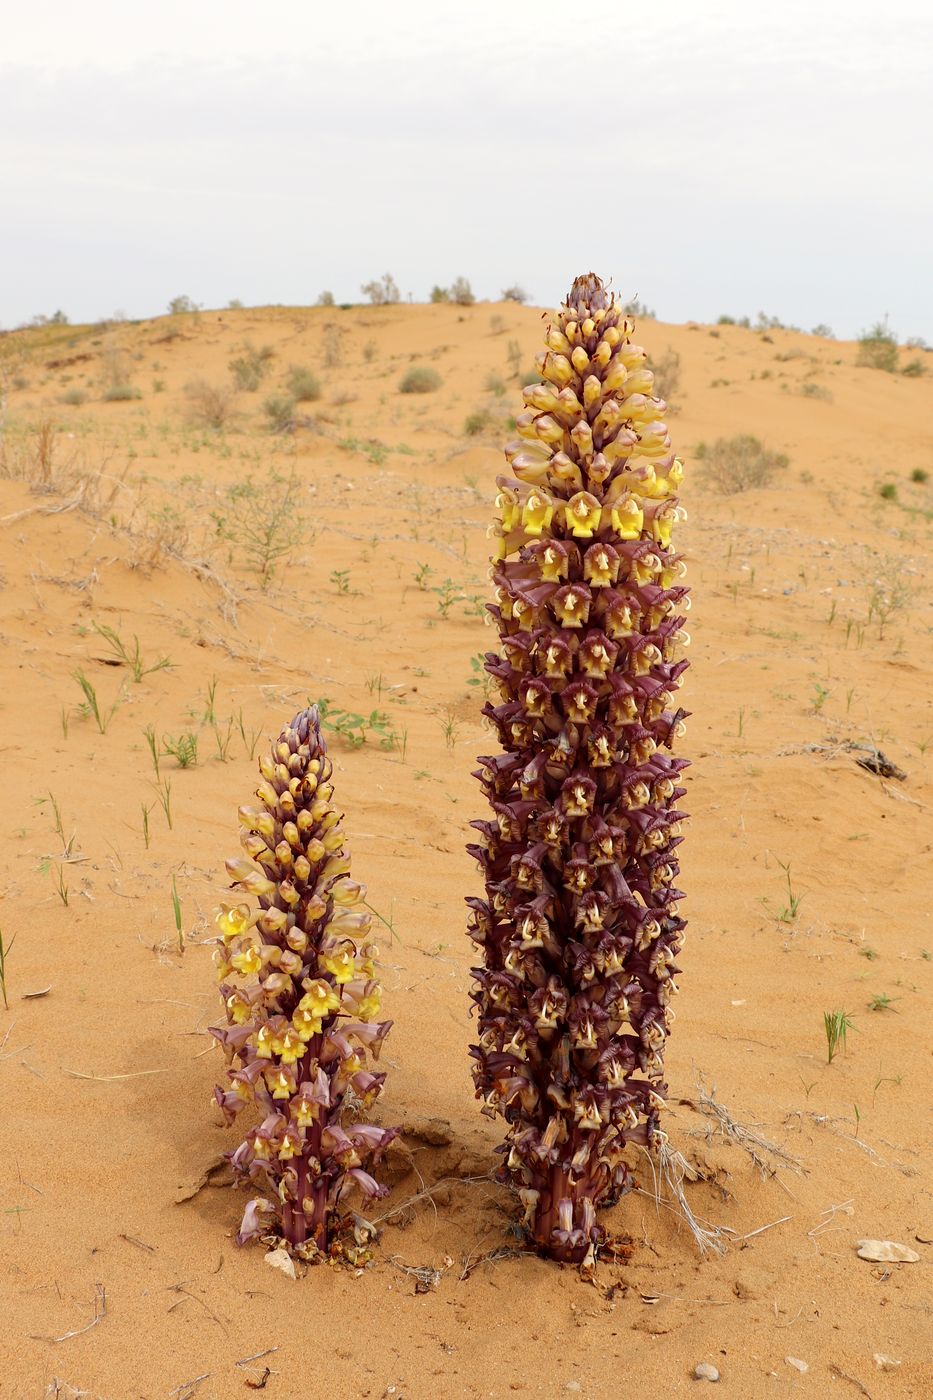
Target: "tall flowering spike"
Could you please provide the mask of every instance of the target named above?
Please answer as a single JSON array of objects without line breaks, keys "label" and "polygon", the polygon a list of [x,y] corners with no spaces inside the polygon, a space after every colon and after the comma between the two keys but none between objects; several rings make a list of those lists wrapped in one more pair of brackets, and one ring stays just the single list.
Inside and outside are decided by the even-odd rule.
[{"label": "tall flowering spike", "polygon": [[228,1063],[227,1086],[215,1089],[215,1099],[229,1123],[248,1105],[253,1123],[240,1146],[228,1156],[237,1176],[261,1192],[247,1205],[238,1242],[276,1233],[308,1260],[341,1252],[340,1212],[353,1185],[369,1198],[387,1193],[363,1166],[377,1161],[398,1131],[361,1123],[361,1114],[379,1095],[385,1075],[366,1068],[367,1050],[376,1058],[392,1022],[379,1020],[380,996],[364,888],[350,879],[341,814],[333,801],[332,771],[315,706],[299,713],[259,763],[261,775],[256,804],[240,807],[241,842],[249,858],[230,859],[225,866],[245,901],[221,908],[216,962],[228,1025],[211,1031],[223,1047]]},{"label": "tall flowering spike", "polygon": [[502,1114],[509,1126],[500,1176],[518,1189],[529,1231],[540,1250],[564,1262],[590,1260],[604,1237],[595,1209],[614,1202],[631,1184],[625,1157],[627,1143],[651,1144],[666,1091],[663,1058],[683,930],[676,887],[685,760],[669,753],[686,717],[676,697],[687,662],[678,658],[687,600],[683,564],[672,543],[672,525],[685,515],[675,495],[682,477],[642,348],[632,342],[634,324],[598,277],[578,277],[536,361],[542,380],[525,388],[517,440],[505,448],[511,474],[498,478],[494,617],[502,645],[485,659],[502,697],[484,707],[503,751],[479,760],[478,778],[492,807],[492,819],[472,823],[481,839],[469,848],[485,875],[485,899],[472,898],[469,934],[483,954],[472,994],[479,1015],[479,1043],[471,1048],[476,1088],[488,1115]]}]

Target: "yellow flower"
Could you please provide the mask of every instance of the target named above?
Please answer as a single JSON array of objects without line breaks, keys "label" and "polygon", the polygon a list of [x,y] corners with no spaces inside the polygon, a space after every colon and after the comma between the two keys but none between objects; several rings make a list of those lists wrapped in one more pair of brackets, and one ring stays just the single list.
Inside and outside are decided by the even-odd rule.
[{"label": "yellow flower", "polygon": [[251,1007],[249,1002],[240,991],[235,991],[226,1000],[226,1007],[229,1019],[234,1024],[238,1025],[246,1023],[250,1019]]},{"label": "yellow flower", "polygon": [[335,950],[321,955],[320,961],[326,971],[333,975],[337,984],[342,985],[351,982],[356,974],[355,955],[355,948],[352,942],[347,941]]},{"label": "yellow flower", "polygon": [[590,492],[582,491],[575,494],[567,503],[565,510],[565,518],[576,538],[590,539],[599,527],[602,508],[597,499]]},{"label": "yellow flower", "polygon": [[273,1055],[275,1037],[268,1023],[264,1023],[259,1028],[254,1037],[257,1056],[259,1058],[271,1059]]},{"label": "yellow flower", "polygon": [[282,1037],[280,1056],[283,1064],[291,1064],[301,1059],[305,1053],[305,1044],[297,1029],[290,1026]]},{"label": "yellow flower", "polygon": [[215,920],[223,938],[228,941],[245,933],[251,924],[251,916],[249,907],[245,905],[233,906],[224,905],[216,915]]},{"label": "yellow flower", "polygon": [[322,1031],[322,1022],[320,1017],[316,1016],[310,1011],[299,1007],[293,1014],[292,1021],[297,1032],[302,1041],[306,1042]]},{"label": "yellow flower", "polygon": [[294,1075],[290,1069],[281,1066],[277,1067],[269,1066],[264,1073],[267,1086],[274,1100],[281,1100],[289,1098],[296,1088]]},{"label": "yellow flower", "polygon": [[626,541],[639,538],[643,526],[644,514],[635,497],[630,496],[619,501],[612,506],[610,515],[612,527],[618,536]]},{"label": "yellow flower", "polygon": [[284,1132],[278,1154],[280,1160],[289,1160],[302,1152],[302,1143],[300,1135],[295,1128],[289,1126]]},{"label": "yellow flower", "polygon": [[371,982],[366,985],[366,991],[357,1000],[356,1013],[360,1020],[365,1022],[373,1020],[378,1016],[381,1008],[381,989],[377,983]]},{"label": "yellow flower", "polygon": [[326,981],[319,979],[309,983],[305,995],[301,998],[297,1009],[310,1011],[316,1017],[321,1018],[340,1008],[340,998]]},{"label": "yellow flower", "polygon": [[543,531],[549,527],[554,513],[554,504],[546,494],[536,491],[532,491],[527,498],[522,510],[522,526],[527,534],[535,536],[541,535]]},{"label": "yellow flower", "polygon": [[315,1120],[319,1111],[318,1105],[312,1100],[304,1095],[298,1095],[292,1104],[291,1111],[295,1124],[299,1127],[306,1127],[311,1125]]},{"label": "yellow flower", "polygon": [[244,950],[233,955],[230,960],[232,967],[242,975],[249,976],[258,974],[262,967],[262,961],[258,948],[251,944]]}]

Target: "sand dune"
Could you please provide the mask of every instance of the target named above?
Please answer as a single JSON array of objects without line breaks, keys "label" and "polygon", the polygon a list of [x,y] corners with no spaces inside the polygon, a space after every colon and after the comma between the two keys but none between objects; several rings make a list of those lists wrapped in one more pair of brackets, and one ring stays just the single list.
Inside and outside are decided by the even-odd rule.
[{"label": "sand dune", "polygon": [[[0,336],[7,400],[0,488],[0,674],[5,785],[3,905],[8,1011],[0,1004],[2,1396],[231,1397],[264,1378],[269,1397],[445,1397],[686,1395],[697,1362],[714,1364],[733,1395],[930,1395],[930,1055],[933,679],[930,541],[933,465],[931,382],[856,366],[856,346],[788,332],[640,323],[638,339],[673,372],[671,431],[685,460],[693,642],[687,683],[690,829],[681,853],[690,926],[670,1052],[670,1137],[695,1169],[685,1189],[693,1211],[729,1235],[725,1257],[701,1260],[677,1211],[655,1200],[649,1163],[608,1222],[632,1242],[628,1261],[601,1265],[596,1285],[516,1249],[506,1191],[486,1178],[500,1134],[471,1098],[464,895],[479,889],[464,843],[483,802],[469,769],[488,743],[473,658],[492,642],[482,618],[493,479],[545,324],[532,307],[476,306],[237,310],[97,328],[48,327]],[[380,915],[388,1013],[395,1021],[380,1119],[405,1125],[414,1166],[398,1153],[376,1267],[359,1276],[325,1266],[295,1284],[232,1242],[243,1204],[212,1167],[237,1141],[208,1102],[219,1064],[203,1033],[218,1011],[208,942],[241,804],[255,785],[254,749],[310,697],[367,722],[330,737],[358,875]],[[745,432],[789,459],[767,487],[724,496],[705,485],[696,445]],[[223,386],[251,344],[263,381],[223,405],[220,430],[191,420],[207,385]],[[262,554],[243,520],[278,493],[289,547],[263,588]],[[295,407],[293,431],[270,433],[263,402],[281,394],[291,365],[313,370],[322,394]],[[155,788],[145,731],[197,738],[197,763],[162,757],[172,827]],[[876,1264],[856,1257],[862,1237],[896,1240],[920,1253],[915,1264]],[[780,1148],[792,1161],[726,1135],[701,1085],[741,1124]],[[847,1049],[827,1064],[824,1012],[851,1015]],[[398,393],[410,366],[433,365],[443,382],[428,394]],[[907,777],[884,777],[859,766],[873,745]],[[97,694],[101,721],[80,712],[79,670]],[[179,951],[172,906],[173,873],[181,905],[185,951]]]}]

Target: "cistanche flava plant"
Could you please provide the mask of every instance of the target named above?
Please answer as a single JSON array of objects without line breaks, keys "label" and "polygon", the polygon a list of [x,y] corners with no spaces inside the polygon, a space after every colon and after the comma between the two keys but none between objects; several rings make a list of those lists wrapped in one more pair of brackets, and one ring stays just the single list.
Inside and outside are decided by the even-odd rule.
[{"label": "cistanche flava plant", "polygon": [[670,1003],[685,924],[678,911],[676,846],[682,841],[679,779],[686,762],[669,751],[684,727],[677,696],[686,661],[678,658],[687,600],[683,562],[671,543],[683,466],[675,456],[643,348],[633,343],[634,324],[598,277],[578,277],[535,362],[542,380],[523,389],[527,410],[516,420],[520,439],[505,448],[511,475],[499,477],[493,614],[501,647],[485,658],[501,695],[484,706],[503,751],[479,759],[478,776],[492,808],[492,820],[474,822],[482,841],[470,847],[485,876],[485,898],[471,898],[470,935],[483,954],[472,994],[479,1015],[479,1043],[471,1048],[476,1089],[488,1115],[502,1115],[509,1124],[500,1178],[518,1189],[527,1229],[538,1249],[561,1261],[590,1262],[606,1235],[595,1214],[631,1186],[627,1145],[659,1146]]},{"label": "cistanche flava plant", "polygon": [[367,1051],[376,1059],[392,1022],[379,1020],[380,997],[364,887],[352,880],[340,812],[333,802],[332,766],[321,731],[316,706],[299,713],[259,762],[258,804],[240,807],[241,842],[248,856],[227,860],[226,868],[237,888],[257,903],[224,904],[217,917],[220,936],[216,959],[228,1025],[212,1029],[228,1060],[227,1087],[215,1089],[215,1098],[229,1124],[247,1106],[258,1111],[258,1120],[229,1158],[237,1177],[259,1191],[247,1205],[237,1241],[280,1239],[309,1261],[346,1252],[341,1232],[348,1195],[355,1184],[367,1198],[386,1194],[363,1164],[375,1164],[397,1133],[359,1120],[381,1092],[385,1075],[366,1068]]}]

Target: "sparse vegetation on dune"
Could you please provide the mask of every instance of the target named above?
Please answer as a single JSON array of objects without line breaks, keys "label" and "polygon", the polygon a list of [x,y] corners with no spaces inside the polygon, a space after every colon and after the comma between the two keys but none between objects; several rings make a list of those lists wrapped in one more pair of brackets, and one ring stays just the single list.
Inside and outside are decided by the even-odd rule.
[{"label": "sparse vegetation on dune", "polygon": [[[482,893],[462,852],[470,817],[485,816],[504,869],[489,898],[497,938],[525,854],[562,899],[577,869],[602,871],[604,830],[568,816],[578,842],[558,847],[532,832],[539,778],[549,795],[569,774],[597,774],[586,746],[559,746],[543,775],[528,764],[482,814],[469,757],[500,747],[481,711],[519,706],[506,728],[551,691],[541,738],[583,728],[570,680],[520,670],[546,625],[568,641],[571,673],[603,697],[583,629],[555,624],[538,543],[568,545],[583,562],[591,539],[557,527],[559,502],[547,481],[531,481],[546,455],[526,439],[523,489],[548,492],[555,513],[541,535],[516,540],[507,600],[487,575],[501,445],[529,429],[516,401],[525,385],[557,389],[533,364],[548,318],[520,301],[198,310],[72,326],[56,316],[0,336],[0,673],[7,763],[4,899],[0,918],[0,1079],[9,1124],[39,1124],[0,1170],[1,1296],[10,1394],[295,1392],[321,1374],[317,1343],[281,1330],[285,1295],[316,1306],[326,1292],[367,1313],[368,1361],[349,1342],[327,1352],[327,1384],[343,1395],[477,1387],[476,1338],[493,1332],[504,1298],[535,1295],[535,1339],[526,1327],[483,1364],[482,1389],[533,1385],[542,1354],[563,1358],[552,1391],[617,1389],[620,1365],[663,1395],[708,1356],[736,1395],[758,1395],[802,1357],[817,1390],[837,1373],[856,1378],[873,1396],[888,1383],[924,1393],[923,1263],[859,1259],[858,1240],[883,1235],[924,1259],[915,1239],[926,1152],[919,1102],[933,947],[918,913],[915,871],[925,813],[933,806],[933,727],[928,719],[932,439],[923,346],[899,345],[897,377],[856,364],[860,346],[780,327],[644,325],[635,338],[655,357],[655,378],[633,365],[622,392],[675,407],[686,470],[676,544],[688,558],[694,604],[683,878],[695,940],[664,1049],[667,1142],[656,1152],[631,1141],[624,1153],[633,1188],[613,1205],[602,1199],[594,1285],[529,1255],[510,1187],[520,1155],[529,1049],[543,1030],[513,1018],[482,1043],[491,1080],[514,1123],[477,1112],[468,1072],[468,1047],[485,1035],[468,1019],[469,946],[461,933],[463,892]],[[350,1022],[395,1025],[379,1064],[355,1064],[353,1041],[318,1060],[346,1137],[327,1135],[329,1183],[358,1169],[392,1188],[370,1203],[329,1185],[328,1239],[341,1242],[346,1272],[307,1273],[296,1252],[238,1252],[232,1242],[244,1208],[278,1246],[296,1222],[298,1155],[318,1183],[302,1105],[306,1049],[292,1063],[294,1010],[249,1000],[280,987],[297,1000],[309,991],[259,927],[261,899],[229,890],[216,856],[230,814],[255,784],[283,720],[316,699],[359,875],[369,878],[364,941],[381,944],[385,1010],[372,1023],[333,1010],[323,1036]],[[594,932],[567,920],[559,925],[561,962],[543,947],[490,958],[489,1002],[545,970],[580,997],[565,1036],[602,1043],[601,1011],[629,1009],[621,1032],[630,1080],[647,1080],[649,951],[622,948],[630,976],[609,1006],[612,960],[586,962]],[[622,722],[658,664],[638,659],[658,617],[660,581],[589,589],[620,596],[612,723],[620,773],[631,747],[656,736]],[[556,1044],[543,1086],[559,1138],[598,1132],[601,1049]],[[219,1029],[245,1035],[243,1057],[208,1050],[212,917],[218,898],[257,917],[227,945],[232,1024],[220,1006]],[[283,808],[252,848],[287,906],[296,846]],[[620,851],[651,835],[649,801],[627,788]],[[511,611],[512,670],[485,668],[498,645],[487,604]],[[347,1125],[401,1130],[374,1171]],[[220,1154],[250,1143],[247,1195],[223,1190],[231,1181]],[[718,441],[743,443],[722,487],[703,479]],[[208,1103],[213,1086],[248,1099],[229,1133]],[[612,855],[647,912],[649,853],[635,874]],[[295,366],[318,379],[320,398],[299,400],[289,379]],[[388,1071],[384,1093],[370,1108],[360,1076]],[[434,389],[401,393],[411,370],[434,372]],[[262,406],[268,398],[290,403],[279,432]],[[280,1051],[245,1044],[270,1022]],[[641,568],[661,541],[627,540]],[[141,398],[104,402],[110,382],[141,391]],[[230,362],[243,360],[257,389],[237,388]],[[410,1340],[415,1309],[435,1355]],[[697,1260],[694,1234],[726,1255]],[[62,1144],[72,1144],[81,1169],[62,1169]],[[472,1335],[449,1320],[469,1303]]]}]

